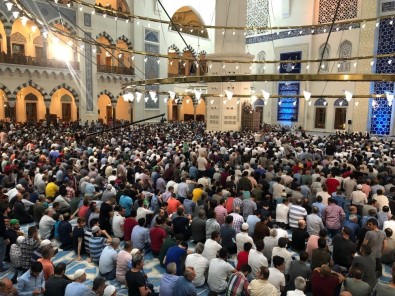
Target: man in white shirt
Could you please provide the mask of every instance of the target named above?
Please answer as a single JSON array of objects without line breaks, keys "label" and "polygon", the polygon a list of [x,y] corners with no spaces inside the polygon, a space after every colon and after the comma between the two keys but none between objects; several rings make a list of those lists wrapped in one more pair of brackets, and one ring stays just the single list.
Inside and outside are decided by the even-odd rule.
[{"label": "man in white shirt", "polygon": [[274,266],[269,268],[270,275],[269,276],[268,281],[276,287],[277,291],[277,295],[280,296],[283,291],[284,291],[285,285],[285,276],[283,272],[284,272],[285,265],[284,258],[279,256],[274,256],[272,262]]},{"label": "man in white shirt", "polygon": [[219,244],[221,238],[220,237],[220,233],[217,231],[213,231],[211,234],[211,239],[207,239],[204,245],[204,251],[202,252],[202,256],[205,257],[208,261],[212,261],[210,260],[217,257],[217,255],[218,251],[222,248],[221,244]]},{"label": "man in white shirt", "polygon": [[385,230],[386,228],[390,228],[393,232],[392,236],[390,237],[394,239],[395,239],[395,213],[394,213],[391,218],[391,220],[385,221],[383,225],[383,229]]},{"label": "man in white shirt", "polygon": [[39,231],[40,237],[42,240],[51,238],[51,233],[54,226],[55,225],[55,221],[52,217],[54,213],[53,209],[51,208],[47,208],[49,209],[45,209],[43,217],[40,219],[39,226]]},{"label": "man in white shirt", "polygon": [[207,282],[210,290],[219,294],[224,292],[227,286],[227,279],[229,274],[237,272],[237,271],[231,264],[226,261],[228,257],[228,252],[226,248],[222,248],[219,252],[219,258],[215,258],[210,261],[208,275],[208,280]]},{"label": "man in white shirt", "polygon": [[116,237],[120,239],[122,239],[124,236],[124,229],[125,213],[125,209],[118,205],[118,206],[115,207],[114,215],[112,219],[112,227],[115,238]]},{"label": "man in white shirt", "polygon": [[185,266],[188,267],[194,267],[194,268],[196,275],[192,282],[195,287],[199,287],[204,285],[206,280],[205,276],[209,267],[209,262],[202,254],[205,249],[205,245],[204,245],[200,242],[196,245],[195,249],[195,253],[191,254],[190,254],[186,257]]},{"label": "man in white shirt", "polygon": [[243,223],[241,227],[241,232],[236,234],[236,238],[237,254],[242,251],[244,250],[244,245],[246,242],[250,242],[252,245],[254,250],[255,248],[255,246],[253,240],[248,234],[249,225],[247,223]]},{"label": "man in white shirt", "polygon": [[288,239],[283,237],[278,240],[278,247],[274,247],[272,251],[272,255],[271,264],[272,268],[274,265],[273,259],[276,255],[277,256],[284,258],[285,264],[285,274],[287,274],[291,263],[292,261],[292,256],[290,252],[286,249],[288,241]]},{"label": "man in white shirt", "polygon": [[121,241],[117,238],[113,238],[109,246],[106,246],[103,250],[100,256],[99,264],[99,268],[100,276],[104,277],[107,280],[114,280],[116,276],[116,266],[117,258],[118,254],[116,250],[118,249],[120,242]]},{"label": "man in white shirt", "polygon": [[288,227],[288,216],[290,207],[289,204],[289,200],[286,198],[284,198],[282,203],[276,205],[276,222],[280,227],[285,228],[287,225]]},{"label": "man in white shirt", "polygon": [[362,191],[362,186],[363,185],[359,184],[356,186],[356,190],[351,192],[350,199],[353,205],[362,206],[366,204],[367,204],[367,198],[366,194]]},{"label": "man in white shirt", "polygon": [[257,278],[258,273],[259,274],[261,266],[269,267],[268,266],[268,262],[267,258],[263,255],[263,251],[265,246],[263,241],[259,239],[256,243],[256,250],[252,249],[249,251],[248,260],[248,265],[250,265],[252,272],[251,270],[251,275],[253,278]]}]

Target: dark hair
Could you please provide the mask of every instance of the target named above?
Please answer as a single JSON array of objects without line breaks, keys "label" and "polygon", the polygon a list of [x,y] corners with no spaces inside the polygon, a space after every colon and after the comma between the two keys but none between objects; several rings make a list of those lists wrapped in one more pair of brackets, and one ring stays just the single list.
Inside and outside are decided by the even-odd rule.
[{"label": "dark hair", "polygon": [[56,265],[54,269],[54,273],[57,275],[61,275],[63,271],[64,272],[66,269],[66,264],[64,263],[60,263]]},{"label": "dark hair", "polygon": [[326,229],[321,229],[319,232],[319,237],[324,238],[326,237],[328,233]]},{"label": "dark hair", "polygon": [[367,220],[367,224],[370,223],[374,225],[374,226],[378,226],[378,222],[375,218],[371,218]]},{"label": "dark hair", "polygon": [[246,264],[244,264],[240,267],[240,271],[244,273],[245,272],[249,273],[247,274],[251,273],[252,270],[250,265]]},{"label": "dark hair", "polygon": [[390,228],[386,228],[384,231],[386,235],[386,237],[391,237],[393,233],[392,229]]},{"label": "dark hair", "polygon": [[131,217],[135,218],[137,215],[137,211],[134,209],[133,208],[130,212],[130,217]]},{"label": "dark hair", "polygon": [[[260,271],[260,273],[265,281],[266,280],[269,278],[270,272],[268,268],[269,267],[261,266]],[[277,257],[279,256],[274,256]]]},{"label": "dark hair", "polygon": [[218,237],[219,237],[220,233],[217,231],[213,231],[211,234],[211,239],[214,240]]},{"label": "dark hair", "polygon": [[34,272],[41,273],[43,269],[42,263],[40,262],[34,261],[36,262],[31,262],[31,264],[30,268],[31,272]]},{"label": "dark hair", "polygon": [[358,265],[353,268],[353,274],[356,279],[360,279],[360,281],[363,277],[364,273],[363,267],[360,265]]},{"label": "dark hair", "polygon": [[37,227],[35,226],[30,226],[28,229],[28,236],[30,237],[37,232]]},{"label": "dark hair", "polygon": [[274,256],[272,262],[274,267],[280,266],[280,265],[284,264],[285,260],[283,257],[278,256]]},{"label": "dark hair", "polygon": [[227,224],[231,224],[232,223],[234,219],[233,220],[233,216],[229,215],[225,218],[225,220]]},{"label": "dark hair", "polygon": [[300,255],[300,260],[304,262],[308,260],[309,258],[309,256],[307,252],[302,252]]},{"label": "dark hair", "polygon": [[256,247],[257,251],[262,251],[264,249],[265,245],[263,240],[259,240],[255,242]]},{"label": "dark hair", "polygon": [[244,251],[249,252],[252,248],[252,244],[249,242],[244,243],[244,247],[243,245]]},{"label": "dark hair", "polygon": [[96,277],[93,282],[92,289],[93,291],[94,289],[94,291],[99,289],[104,283],[105,285],[106,279],[102,277]]},{"label": "dark hair", "polygon": [[280,237],[278,241],[278,245],[280,248],[284,248],[286,247],[288,242],[288,238],[282,237],[281,238]]},{"label": "dark hair", "polygon": [[363,255],[368,255],[368,256],[370,255],[372,251],[370,246],[368,245],[362,245],[361,248],[361,253],[365,254]]},{"label": "dark hair", "polygon": [[97,218],[93,218],[89,223],[89,227],[92,228],[93,228],[93,226],[99,222],[99,219]]},{"label": "dark hair", "polygon": [[321,236],[318,240],[318,247],[321,248],[325,248],[326,246],[326,240],[325,238],[321,238]]},{"label": "dark hair", "polygon": [[137,220],[139,221],[138,222],[139,226],[144,226],[145,222],[145,218],[141,218]]},{"label": "dark hair", "polygon": [[218,253],[219,258],[223,258],[221,259],[227,258],[228,254],[228,252],[227,248],[224,247],[220,249]]}]

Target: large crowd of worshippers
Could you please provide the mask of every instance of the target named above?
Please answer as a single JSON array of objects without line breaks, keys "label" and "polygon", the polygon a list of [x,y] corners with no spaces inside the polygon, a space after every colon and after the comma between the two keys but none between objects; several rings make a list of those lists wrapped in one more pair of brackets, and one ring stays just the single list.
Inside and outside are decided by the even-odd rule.
[{"label": "large crowd of worshippers", "polygon": [[[102,124],[49,124],[45,123],[3,124],[0,131],[1,152],[0,272],[11,270],[14,277],[0,280],[0,295],[97,295],[116,296],[116,288],[105,281],[116,280],[127,287],[129,295],[157,295],[144,272],[144,256],[149,252],[166,270],[161,279],[159,290],[161,296],[180,296],[197,295],[196,289],[204,285],[210,289],[210,295],[244,296],[305,295],[395,295],[395,214],[395,168],[395,142],[390,139],[373,137],[360,133],[339,133],[321,136],[279,126],[265,125],[260,132],[207,132],[203,122],[179,122],[122,126],[107,132]],[[71,278],[65,276],[66,264],[52,264],[51,259],[56,251],[71,251],[76,261],[85,260],[98,266],[99,274],[88,287],[84,268],[76,270]],[[387,281],[383,280],[382,269],[386,270]],[[22,233],[20,225],[30,226]]]}]

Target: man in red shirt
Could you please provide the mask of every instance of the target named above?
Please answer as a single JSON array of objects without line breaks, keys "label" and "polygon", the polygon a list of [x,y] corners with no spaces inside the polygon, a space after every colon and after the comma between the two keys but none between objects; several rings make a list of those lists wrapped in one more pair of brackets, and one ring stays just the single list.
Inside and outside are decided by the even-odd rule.
[{"label": "man in red shirt", "polygon": [[246,242],[244,245],[244,251],[239,252],[239,253],[237,256],[237,263],[236,270],[240,271],[241,266],[245,265],[249,265],[248,264],[249,251],[252,249],[252,245],[250,242]]},{"label": "man in red shirt", "polygon": [[325,264],[320,267],[315,268],[312,275],[312,289],[313,295],[328,296],[333,296],[337,287],[346,279],[342,274],[332,271],[328,265]]},{"label": "man in red shirt", "polygon": [[338,187],[340,186],[340,182],[330,174],[329,173],[326,183],[328,188],[328,192],[331,196],[333,192],[336,192]]},{"label": "man in red shirt", "polygon": [[137,213],[136,210],[132,209],[130,215],[131,216],[126,217],[125,221],[124,222],[124,238],[125,242],[130,242],[131,240],[131,234],[133,229],[138,223],[136,220]]},{"label": "man in red shirt", "polygon": [[168,215],[170,215],[176,212],[177,212],[178,206],[182,204],[181,203],[176,197],[176,194],[174,193],[172,193],[170,197],[167,201],[168,205],[167,207],[167,211]]},{"label": "man in red shirt", "polygon": [[159,216],[156,219],[156,225],[150,229],[149,236],[150,234],[151,248],[152,254],[155,256],[159,256],[159,253],[162,245],[167,235],[165,229],[162,227],[165,222],[163,218]]}]

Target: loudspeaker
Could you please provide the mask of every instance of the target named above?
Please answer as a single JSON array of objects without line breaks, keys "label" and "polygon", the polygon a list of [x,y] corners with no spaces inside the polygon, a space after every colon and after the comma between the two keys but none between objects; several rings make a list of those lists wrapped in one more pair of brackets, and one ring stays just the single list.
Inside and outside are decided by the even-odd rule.
[{"label": "loudspeaker", "polygon": [[351,125],[352,124],[352,120],[348,120],[348,124]]}]

